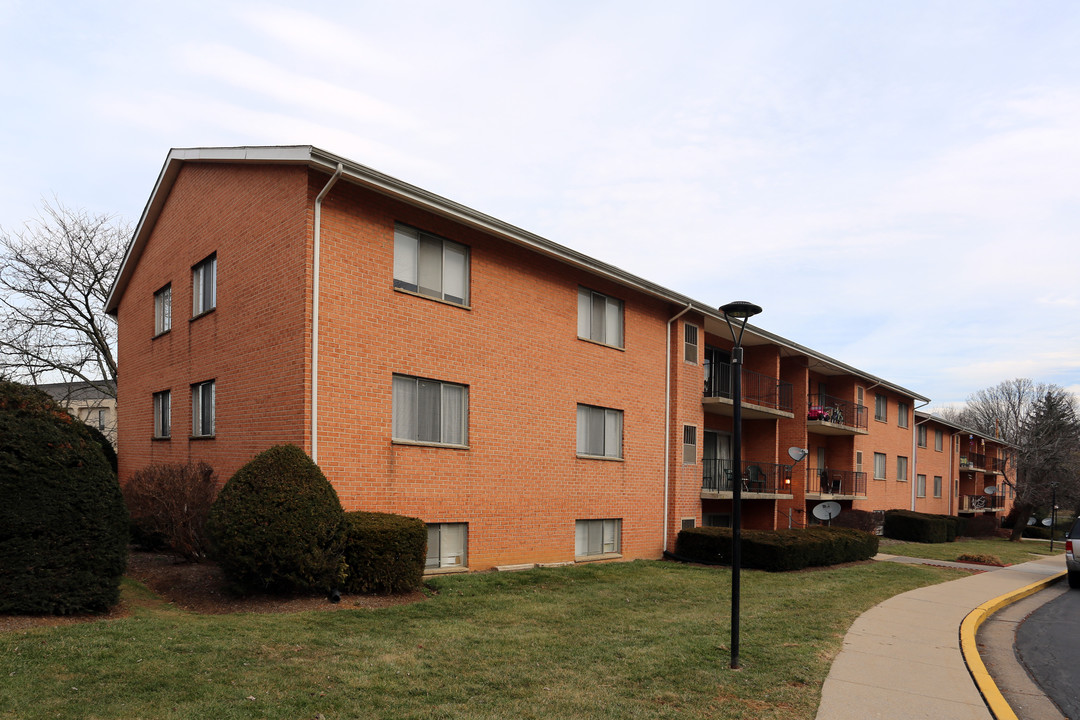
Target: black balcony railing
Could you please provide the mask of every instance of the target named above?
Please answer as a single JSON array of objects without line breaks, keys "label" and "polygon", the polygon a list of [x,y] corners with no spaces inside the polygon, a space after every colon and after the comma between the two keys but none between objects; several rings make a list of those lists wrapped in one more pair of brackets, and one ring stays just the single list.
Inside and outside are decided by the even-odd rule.
[{"label": "black balcony railing", "polygon": [[866,487],[866,473],[862,471],[854,471],[813,468],[807,468],[807,476],[806,493],[812,493],[842,495],[865,496],[867,492]]},{"label": "black balcony railing", "polygon": [[962,495],[960,498],[960,506],[959,508],[961,512],[977,512],[981,511],[1003,509],[1005,505],[1005,498],[999,494],[990,495],[984,494],[979,494],[975,495]]},{"label": "black balcony railing", "polygon": [[1002,458],[990,458],[988,470],[999,473],[1004,473],[1006,468],[1006,460]]},{"label": "black balcony railing", "polygon": [[983,470],[987,469],[985,454],[973,453],[968,453],[960,456],[960,465],[961,469],[974,470]]},{"label": "black balcony railing", "polygon": [[866,406],[856,404],[852,402],[821,393],[808,395],[808,402],[807,419],[811,421],[815,420],[862,429],[866,430],[868,413]]},{"label": "black balcony railing", "polygon": [[[753,493],[786,494],[791,493],[792,465],[751,461],[744,461],[741,475],[742,491]],[[733,463],[730,459],[705,459],[703,463],[703,489],[708,491],[729,492],[733,491],[734,475],[732,471]]]},{"label": "black balcony railing", "polygon": [[[750,370],[744,367],[742,371],[742,402],[788,412],[793,410],[793,384]],[[732,367],[729,363],[714,362],[709,364],[705,385],[705,397],[717,397],[732,398]]]}]

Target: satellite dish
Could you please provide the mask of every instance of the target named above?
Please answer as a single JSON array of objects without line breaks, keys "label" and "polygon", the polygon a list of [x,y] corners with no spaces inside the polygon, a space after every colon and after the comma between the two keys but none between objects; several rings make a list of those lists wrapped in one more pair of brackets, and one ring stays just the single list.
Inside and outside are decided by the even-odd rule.
[{"label": "satellite dish", "polygon": [[1050,518],[1044,518],[1042,521],[1042,525],[1049,527],[1052,523],[1052,519]]},{"label": "satellite dish", "polygon": [[808,449],[800,448],[795,446],[791,446],[788,451],[789,455],[796,463],[804,459],[808,454]]},{"label": "satellite dish", "polygon": [[993,486],[989,486],[985,488],[984,489],[983,493],[990,495],[991,495],[995,494],[996,490],[997,489]]},{"label": "satellite dish", "polygon": [[827,501],[818,504],[813,508],[812,513],[817,519],[829,521],[840,513],[841,507],[839,503],[831,501]]},{"label": "satellite dish", "polygon": [[1029,517],[1027,524],[1029,526],[1035,525],[1036,521],[1034,517]]}]

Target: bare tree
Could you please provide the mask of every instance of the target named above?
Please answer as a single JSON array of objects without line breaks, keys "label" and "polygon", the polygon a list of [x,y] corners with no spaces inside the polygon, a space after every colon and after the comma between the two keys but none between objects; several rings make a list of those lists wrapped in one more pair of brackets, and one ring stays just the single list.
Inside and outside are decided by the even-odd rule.
[{"label": "bare tree", "polygon": [[121,264],[131,227],[109,215],[96,215],[45,202],[37,219],[26,223],[22,231],[11,233],[0,231],[0,374],[36,384],[50,380],[88,382],[114,398],[117,369],[115,353],[116,321],[103,311],[112,280]]}]

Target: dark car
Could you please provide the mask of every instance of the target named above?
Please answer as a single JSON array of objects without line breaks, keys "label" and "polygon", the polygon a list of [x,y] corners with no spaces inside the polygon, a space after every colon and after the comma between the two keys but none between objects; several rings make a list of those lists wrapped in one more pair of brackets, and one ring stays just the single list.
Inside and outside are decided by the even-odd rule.
[{"label": "dark car", "polygon": [[1070,588],[1080,589],[1080,517],[1078,517],[1074,523],[1071,529],[1066,536],[1066,557],[1067,577]]}]

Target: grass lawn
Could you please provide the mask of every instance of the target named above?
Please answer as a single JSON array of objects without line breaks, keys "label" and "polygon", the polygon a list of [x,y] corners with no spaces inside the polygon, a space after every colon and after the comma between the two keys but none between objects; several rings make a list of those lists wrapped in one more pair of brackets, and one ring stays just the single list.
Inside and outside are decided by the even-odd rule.
[{"label": "grass lawn", "polygon": [[1025,539],[1018,543],[1000,538],[974,538],[962,537],[951,543],[881,543],[880,552],[888,554],[939,560],[956,561],[958,556],[968,554],[994,555],[1006,564],[1017,564],[1037,559],[1046,556],[1064,553],[1064,540],[1055,541],[1052,554],[1049,541]]},{"label": "grass lawn", "polygon": [[729,570],[640,561],[519,572],[447,576],[430,581],[437,593],[424,602],[384,609],[280,614],[196,615],[158,601],[144,586],[126,579],[123,592],[133,615],[120,619],[0,634],[0,718],[278,718],[292,720],[316,718],[814,718],[821,687],[847,628],[859,614],[883,599],[907,590],[964,576],[957,570],[876,562],[782,575],[744,570],[742,584],[741,671],[729,671],[730,575]]}]

